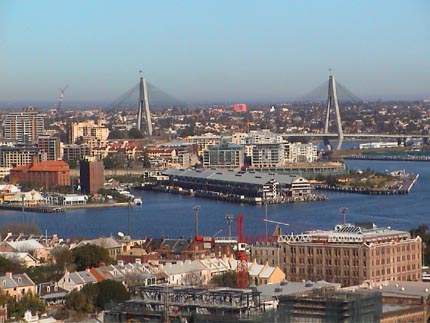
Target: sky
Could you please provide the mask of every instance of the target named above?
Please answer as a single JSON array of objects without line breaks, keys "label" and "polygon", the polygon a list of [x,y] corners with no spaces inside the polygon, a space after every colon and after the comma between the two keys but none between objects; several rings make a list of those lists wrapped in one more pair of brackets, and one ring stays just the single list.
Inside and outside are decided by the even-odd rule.
[{"label": "sky", "polygon": [[186,102],[220,102],[283,101],[301,97],[327,80],[330,68],[344,86],[361,98],[406,99],[430,98],[430,1],[362,0],[289,1],[211,0],[118,1],[100,0],[48,1],[0,0],[0,101],[14,102],[28,100],[57,102],[58,88],[69,85],[63,100],[112,102],[138,82],[139,70],[143,70],[146,79],[173,97]]}]

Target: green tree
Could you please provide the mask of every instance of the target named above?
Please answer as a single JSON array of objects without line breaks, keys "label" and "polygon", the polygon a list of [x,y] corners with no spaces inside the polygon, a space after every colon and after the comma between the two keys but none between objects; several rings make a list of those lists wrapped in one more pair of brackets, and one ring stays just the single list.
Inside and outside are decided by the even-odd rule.
[{"label": "green tree", "polygon": [[66,308],[75,311],[79,313],[89,313],[91,310],[91,305],[88,298],[85,293],[82,292],[77,290],[73,290],[67,295],[65,305]]},{"label": "green tree", "polygon": [[17,261],[8,259],[2,256],[0,256],[0,273],[3,274],[7,272],[19,273],[23,273],[24,271],[24,267]]},{"label": "green tree", "polygon": [[19,301],[15,300],[15,298],[11,297],[8,300],[8,314],[10,317],[23,318],[26,311],[29,310],[34,314],[42,314],[46,312],[45,306],[42,300],[38,296],[31,293],[25,293]]},{"label": "green tree", "polygon": [[423,249],[424,247],[423,254],[424,259],[423,261],[424,265],[428,266],[430,263],[430,247],[429,249],[430,243],[430,237],[429,228],[426,224],[421,224],[416,228],[412,228],[410,231],[411,236],[414,238],[418,236],[420,236],[423,242]]},{"label": "green tree", "polygon": [[105,280],[97,284],[98,291],[95,304],[100,309],[104,309],[107,304],[112,302],[115,303],[122,302],[129,299],[129,295],[125,287],[122,283],[112,280]]},{"label": "green tree", "polygon": [[73,257],[73,261],[76,266],[76,270],[81,271],[93,267],[98,267],[102,262],[108,265],[113,263],[113,259],[109,255],[108,251],[104,248],[94,245],[88,244],[84,245],[73,249],[72,253]]},{"label": "green tree", "polygon": [[115,130],[110,131],[109,134],[108,139],[127,139],[127,133],[128,132],[115,129]]},{"label": "green tree", "polygon": [[214,276],[211,280],[211,283],[220,287],[236,287],[237,285],[237,273],[234,271],[228,271],[224,273],[223,274]]},{"label": "green tree", "polygon": [[55,259],[56,267],[61,270],[66,268],[71,264],[73,263],[73,255],[71,251],[67,247],[63,246],[57,246],[52,249],[51,254],[54,258]]},{"label": "green tree", "polygon": [[136,128],[133,128],[128,131],[128,137],[131,139],[139,139],[144,138],[144,136],[142,132]]},{"label": "green tree", "polygon": [[150,168],[151,166],[151,164],[147,150],[145,149],[143,153],[143,156],[142,161],[143,165],[141,165],[145,168]]}]

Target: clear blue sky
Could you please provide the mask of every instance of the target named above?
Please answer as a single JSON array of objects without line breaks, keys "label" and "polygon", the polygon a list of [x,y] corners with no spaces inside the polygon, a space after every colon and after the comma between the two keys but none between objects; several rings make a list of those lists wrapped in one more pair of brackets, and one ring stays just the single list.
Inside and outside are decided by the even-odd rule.
[{"label": "clear blue sky", "polygon": [[338,80],[355,94],[363,98],[430,98],[430,1],[361,0],[269,1],[221,0],[197,1],[112,1],[102,0],[48,1],[0,0],[0,101],[41,100],[56,101],[58,88],[70,84],[65,100],[113,101],[138,81],[138,69],[143,69],[145,76],[149,81],[173,96],[188,101],[222,101],[279,100],[301,96],[327,80],[328,68],[333,68]]}]

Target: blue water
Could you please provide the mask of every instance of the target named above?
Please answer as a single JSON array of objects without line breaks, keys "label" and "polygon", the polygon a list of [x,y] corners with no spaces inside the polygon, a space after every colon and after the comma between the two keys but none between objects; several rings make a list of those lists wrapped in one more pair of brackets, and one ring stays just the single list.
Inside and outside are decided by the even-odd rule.
[{"label": "blue water", "polygon": [[[267,212],[269,219],[290,224],[289,226],[281,226],[284,232],[300,232],[304,230],[317,228],[328,229],[341,221],[340,209],[347,207],[347,222],[371,221],[380,226],[390,226],[396,229],[409,229],[420,224],[430,225],[430,162],[361,161],[355,160],[346,162],[351,169],[364,169],[369,168],[379,171],[404,169],[411,173],[420,173],[420,177],[410,194],[395,196],[373,196],[345,193],[327,193],[328,201],[274,205],[268,205]],[[194,235],[194,215],[193,206],[199,205],[199,233],[210,236],[222,229],[220,236],[228,234],[225,215],[230,214],[236,216],[240,213],[245,214],[244,224],[247,235],[265,235],[264,207],[231,203],[162,193],[144,192],[136,191],[134,194],[143,198],[143,206],[131,208],[131,233],[133,237],[155,236],[190,237]],[[102,208],[81,210],[52,214],[26,212],[26,220],[36,222],[43,231],[47,230],[49,234],[56,233],[65,238],[74,237],[91,237],[115,235],[120,231],[127,233],[128,208]],[[21,222],[21,211],[0,211],[0,226],[8,222]],[[269,224],[269,232],[273,232],[274,224]]]}]

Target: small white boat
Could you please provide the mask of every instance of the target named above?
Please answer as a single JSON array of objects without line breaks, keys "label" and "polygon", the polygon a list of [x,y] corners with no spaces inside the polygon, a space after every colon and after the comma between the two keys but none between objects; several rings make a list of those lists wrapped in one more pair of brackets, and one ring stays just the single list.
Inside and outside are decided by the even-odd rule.
[{"label": "small white boat", "polygon": [[142,204],[142,199],[138,198],[134,198],[134,205],[139,206],[143,205]]}]

